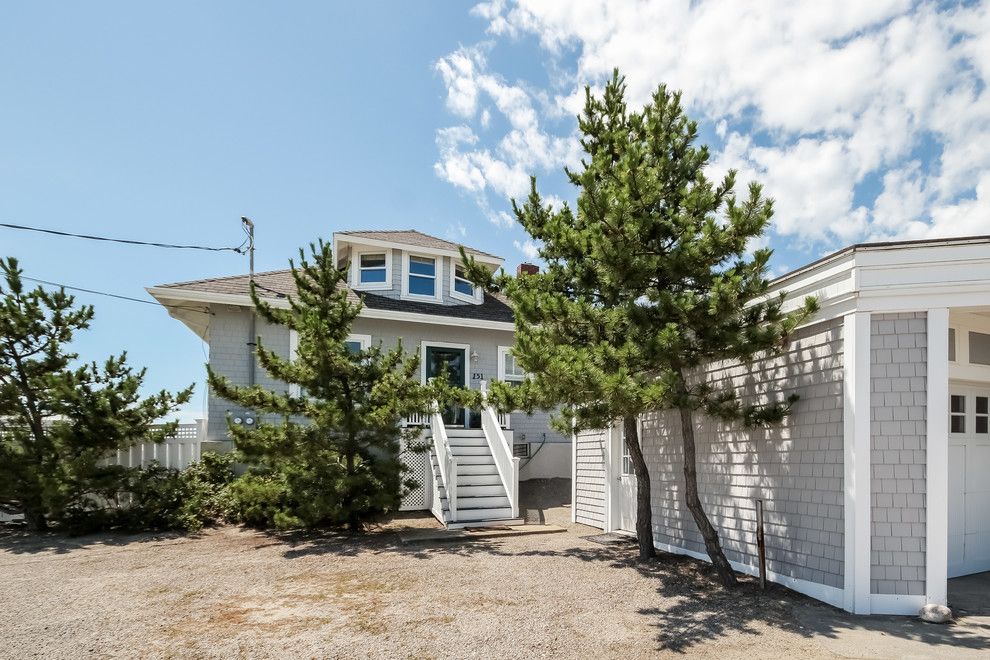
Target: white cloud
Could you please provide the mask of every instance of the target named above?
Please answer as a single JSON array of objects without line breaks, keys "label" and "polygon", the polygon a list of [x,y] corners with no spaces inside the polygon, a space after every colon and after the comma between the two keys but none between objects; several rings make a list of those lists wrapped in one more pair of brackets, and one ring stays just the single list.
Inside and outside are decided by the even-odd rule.
[{"label": "white cloud", "polygon": [[[540,126],[541,115],[558,117],[577,114],[583,102],[583,84],[599,87],[617,65],[627,77],[630,106],[642,105],[660,81],[683,91],[690,114],[713,125],[724,146],[712,156],[714,172],[738,168],[740,189],[750,179],[760,180],[775,201],[775,232],[810,247],[854,240],[990,232],[990,3],[950,6],[907,0],[842,0],[832,3],[773,0],[757,5],[729,0],[642,2],[634,0],[577,0],[567,3],[495,0],[473,8],[495,40],[535,35],[552,64],[553,90],[532,90],[523,83],[510,84],[491,72],[479,50],[459,49],[436,65],[447,86],[447,105],[456,116],[472,117],[483,97],[491,101],[510,126],[490,144],[461,143],[481,177],[458,177],[461,188],[511,189],[506,172],[546,171],[578,160],[575,136],[552,136]],[[577,53],[574,67],[563,66],[562,53]],[[505,163],[505,172],[485,162],[484,156]]]},{"label": "white cloud", "polygon": [[530,238],[521,243],[519,240],[514,240],[513,243],[516,249],[523,254],[526,259],[530,261],[535,261],[539,259],[539,248]]}]

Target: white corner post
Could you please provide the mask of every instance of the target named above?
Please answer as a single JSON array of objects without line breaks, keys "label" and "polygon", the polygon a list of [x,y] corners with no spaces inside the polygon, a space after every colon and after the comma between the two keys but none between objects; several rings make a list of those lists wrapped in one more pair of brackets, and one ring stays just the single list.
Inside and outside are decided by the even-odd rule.
[{"label": "white corner post", "polygon": [[843,339],[844,382],[843,393],[844,446],[844,529],[845,543],[844,566],[844,609],[859,614],[870,614],[871,546],[871,387],[870,381],[871,365],[871,332],[869,312],[855,312],[844,316]]},{"label": "white corner post", "polygon": [[947,308],[927,309],[927,339],[926,464],[926,602],[945,605],[947,601],[948,509],[948,344],[949,314]]},{"label": "white corner post", "polygon": [[576,419],[572,418],[571,436],[572,444],[571,495],[571,523],[577,523],[576,510],[576,502],[577,462],[577,444],[578,440],[575,428]]}]

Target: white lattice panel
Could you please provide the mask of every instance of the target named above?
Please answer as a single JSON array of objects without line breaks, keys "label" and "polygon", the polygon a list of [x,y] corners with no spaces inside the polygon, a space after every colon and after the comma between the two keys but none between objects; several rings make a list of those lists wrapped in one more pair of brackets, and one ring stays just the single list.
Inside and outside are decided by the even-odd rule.
[{"label": "white lattice panel", "polygon": [[427,483],[429,452],[415,452],[404,450],[401,455],[401,460],[409,470],[405,476],[416,481],[419,485],[405,495],[400,506],[400,511],[421,510],[429,508],[426,486]]}]

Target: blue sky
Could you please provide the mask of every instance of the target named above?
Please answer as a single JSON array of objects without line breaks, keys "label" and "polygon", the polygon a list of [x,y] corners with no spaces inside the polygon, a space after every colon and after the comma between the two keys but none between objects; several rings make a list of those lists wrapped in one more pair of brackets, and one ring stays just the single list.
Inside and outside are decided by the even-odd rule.
[{"label": "blue sky", "polygon": [[[823,16],[815,3],[781,3],[758,16],[732,2],[606,3],[590,1],[569,3],[492,2],[476,6],[441,3],[296,3],[290,6],[253,2],[138,4],[15,3],[4,7],[0,28],[0,221],[151,241],[229,245],[241,243],[238,216],[249,215],[257,224],[258,270],[282,268],[300,245],[340,229],[411,227],[500,253],[512,267],[535,248],[505,214],[508,199],[531,172],[551,198],[571,199],[559,169],[576,158],[574,120],[583,84],[599,85],[614,65],[627,74],[634,103],[662,80],[680,88],[713,151],[713,171],[738,168],[742,179],[761,179],[778,202],[778,222],[770,236],[777,270],[794,267],[851,241],[986,232],[990,226],[990,150],[970,148],[990,138],[990,111],[985,82],[990,75],[990,14],[985,3],[952,7],[897,1],[849,4]],[[227,253],[189,253],[88,242],[0,230],[0,254],[18,256],[28,276],[138,297],[152,284],[247,271],[245,258]],[[91,331],[80,335],[76,347],[87,360],[126,350],[134,363],[149,367],[148,387],[174,389],[197,381],[198,395],[184,417],[201,410],[204,350],[197,337],[159,308],[80,294],[98,312]]]}]

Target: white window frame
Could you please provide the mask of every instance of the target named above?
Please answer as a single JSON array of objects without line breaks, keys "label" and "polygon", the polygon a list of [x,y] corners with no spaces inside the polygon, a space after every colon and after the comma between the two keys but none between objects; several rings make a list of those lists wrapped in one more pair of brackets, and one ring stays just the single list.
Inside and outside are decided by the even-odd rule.
[{"label": "white window frame", "polygon": [[[298,351],[298,331],[289,329],[289,361],[293,362],[297,359]],[[366,350],[370,347],[372,338],[369,334],[349,334],[345,341],[351,342],[354,341],[359,342],[361,346],[361,350]],[[301,393],[301,387],[297,384],[289,384],[289,392],[290,396],[298,397]]]},{"label": "white window frame", "polygon": [[[464,278],[458,278],[456,275],[457,266],[461,264],[452,260],[449,269],[449,288],[451,298],[467,302],[478,303],[483,302],[483,290],[472,282]],[[469,295],[456,291],[455,284],[458,279],[468,282],[472,285],[474,291],[473,295]]]},{"label": "white window frame", "polygon": [[[436,255],[424,254],[414,252],[404,251],[403,256],[402,288],[401,295],[402,299],[436,302],[442,301],[442,284],[443,266],[444,258]],[[410,293],[409,288],[409,280],[412,275],[410,271],[410,257],[434,260],[436,267],[434,278],[435,282],[434,295],[432,296]],[[422,275],[415,275],[418,277],[429,277]]]},{"label": "white window frame", "polygon": [[361,347],[361,351],[366,350],[370,347],[372,338],[371,335],[365,334],[349,334],[345,341],[348,342],[358,342]]},{"label": "white window frame", "polygon": [[[358,290],[389,290],[393,288],[392,277],[392,250],[387,248],[368,248],[359,250],[356,249],[352,250],[352,256],[350,272],[351,288]],[[360,278],[361,270],[361,256],[367,254],[381,254],[384,252],[385,256],[385,282],[377,283],[361,283]]]},{"label": "white window frame", "polygon": [[512,346],[498,346],[498,359],[497,368],[498,380],[504,382],[522,382],[526,380],[527,376],[526,374],[521,375],[514,374],[510,375],[506,373],[505,366],[505,356],[511,354]]}]

